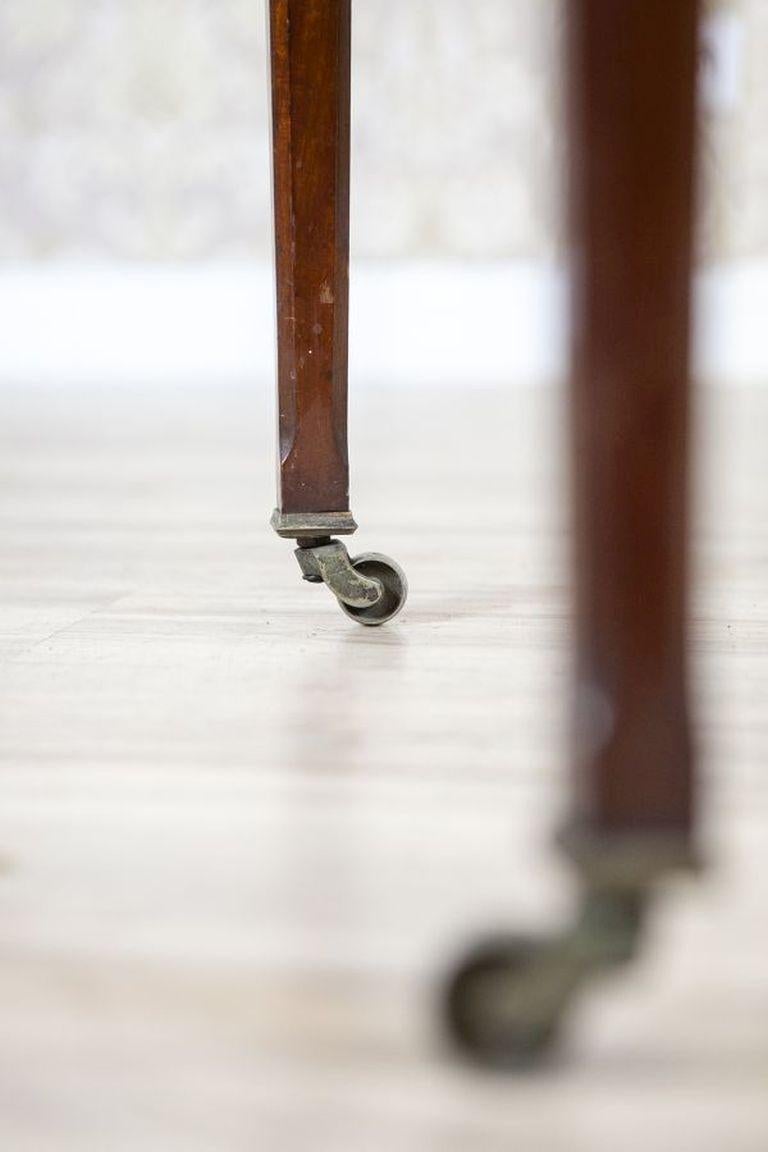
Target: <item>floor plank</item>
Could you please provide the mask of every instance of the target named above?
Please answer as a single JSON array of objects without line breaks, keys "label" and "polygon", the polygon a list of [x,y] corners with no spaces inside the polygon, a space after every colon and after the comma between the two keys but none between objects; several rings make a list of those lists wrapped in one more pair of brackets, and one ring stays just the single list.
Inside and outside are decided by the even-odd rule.
[{"label": "floor plank", "polygon": [[434,1010],[435,982],[466,941],[489,928],[555,924],[570,904],[570,879],[550,844],[565,798],[564,722],[569,660],[561,404],[554,390],[362,393],[353,404],[353,461],[360,550],[390,551],[408,571],[412,600],[396,625],[362,631],[340,614],[325,591],[302,584],[290,550],[267,529],[272,491],[271,416],[265,390],[4,390],[0,434],[0,1131],[3,1147],[37,1152],[307,1150],[314,1152],[495,1152],[514,1143],[548,1152],[639,1149],[762,1152],[768,1140],[768,893],[766,751],[768,747],[768,468],[764,446],[768,393],[734,389],[701,396],[693,651],[710,870],[699,883],[673,886],[659,907],[648,950],[632,976],[588,996],[575,1014],[561,1061],[539,1076],[511,1082],[469,1074],[442,1048]]}]

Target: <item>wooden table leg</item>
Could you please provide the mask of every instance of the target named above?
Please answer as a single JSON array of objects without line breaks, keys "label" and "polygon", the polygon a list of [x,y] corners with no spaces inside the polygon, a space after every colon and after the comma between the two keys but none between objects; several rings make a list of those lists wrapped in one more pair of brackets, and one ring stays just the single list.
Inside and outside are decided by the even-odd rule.
[{"label": "wooden table leg", "polygon": [[686,857],[692,810],[691,763],[686,679],[687,517],[690,299],[693,198],[697,0],[622,0],[570,0],[571,228],[574,249],[572,378],[571,382],[577,641],[575,730],[576,798],[571,840],[575,851],[604,855],[607,841],[617,846],[651,838]]},{"label": "wooden table leg", "polygon": [[583,880],[584,901],[574,926],[554,941],[493,941],[471,956],[451,986],[449,1005],[454,1032],[475,1055],[492,1062],[525,1062],[551,1040],[574,991],[596,973],[630,959],[638,945],[649,892],[669,869],[693,865],[693,785],[686,675],[686,630],[688,515],[689,366],[698,2],[687,0],[568,0],[570,156],[569,201],[572,244],[573,334],[571,385],[576,626],[574,755],[575,782],[572,818],[561,839]]},{"label": "wooden table leg", "polygon": [[350,141],[350,0],[270,0],[269,13],[273,132],[273,169],[277,297],[279,443],[278,505],[272,523],[279,535],[299,541],[299,560],[306,579],[327,583],[346,612],[362,623],[379,624],[392,617],[404,604],[407,586],[401,569],[385,557],[371,553],[350,562],[343,544],[331,536],[350,534],[357,528],[349,508],[349,479],[347,437],[347,379]]}]

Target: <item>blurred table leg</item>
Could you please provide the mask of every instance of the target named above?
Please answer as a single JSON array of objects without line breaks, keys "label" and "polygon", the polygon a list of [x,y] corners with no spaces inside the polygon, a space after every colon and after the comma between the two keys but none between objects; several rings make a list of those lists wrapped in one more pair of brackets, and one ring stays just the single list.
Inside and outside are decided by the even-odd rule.
[{"label": "blurred table leg", "polygon": [[686,856],[692,815],[692,773],[686,677],[687,519],[689,368],[697,32],[697,0],[571,0],[569,4],[570,216],[573,287],[573,339],[571,385],[577,644],[575,735],[576,792],[571,839],[575,850],[599,857],[608,844],[648,855],[640,842],[644,837],[653,850]]},{"label": "blurred table leg", "polygon": [[484,943],[468,957],[448,988],[448,1016],[455,1036],[476,1059],[499,1065],[527,1064],[551,1043],[576,991],[588,980],[631,959],[639,946],[653,884],[672,868],[692,865],[693,780],[686,677],[686,639],[690,324],[698,2],[688,0],[568,0],[569,195],[573,316],[571,379],[576,637],[574,751],[575,771],[571,818],[561,838],[582,879],[583,898],[573,925],[551,939],[504,938]]}]

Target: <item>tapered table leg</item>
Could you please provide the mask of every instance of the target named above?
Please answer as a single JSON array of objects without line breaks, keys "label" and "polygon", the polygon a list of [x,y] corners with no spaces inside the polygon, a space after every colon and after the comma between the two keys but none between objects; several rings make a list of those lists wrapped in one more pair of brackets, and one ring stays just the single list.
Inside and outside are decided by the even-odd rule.
[{"label": "tapered table leg", "polygon": [[277,533],[300,543],[299,559],[306,580],[328,583],[346,612],[362,623],[378,624],[392,617],[403,604],[408,586],[398,565],[375,553],[350,561],[343,544],[330,537],[352,533],[357,528],[349,508],[349,476],[347,442],[347,380],[350,145],[350,0],[270,0],[269,15],[272,97],[273,165],[277,299],[279,446],[278,506],[272,520]]},{"label": "tapered table leg", "polygon": [[505,940],[482,947],[461,970],[450,989],[451,1021],[460,1040],[484,1060],[524,1062],[549,1042],[572,995],[588,976],[631,958],[638,944],[649,892],[668,870],[693,864],[693,783],[686,672],[690,316],[698,0],[568,0],[570,155],[569,204],[572,245],[573,339],[570,396],[572,434],[576,639],[572,817],[561,838],[583,881],[584,901],[574,927],[552,941]]},{"label": "tapered table leg", "polygon": [[622,0],[571,0],[571,232],[573,239],[573,345],[571,382],[577,643],[574,759],[577,785],[570,843],[580,856],[639,841],[665,842],[672,853],[687,856],[692,812],[691,760],[686,675],[687,524],[689,355],[696,60],[696,0]]}]

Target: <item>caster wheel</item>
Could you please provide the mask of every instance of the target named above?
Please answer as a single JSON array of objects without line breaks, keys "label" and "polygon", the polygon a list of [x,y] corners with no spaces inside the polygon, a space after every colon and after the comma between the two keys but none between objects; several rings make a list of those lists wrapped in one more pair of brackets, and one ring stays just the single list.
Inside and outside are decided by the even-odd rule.
[{"label": "caster wheel", "polygon": [[450,1037],[469,1058],[485,1067],[499,1069],[524,1069],[536,1063],[552,1047],[557,1035],[563,1000],[562,964],[559,958],[559,950],[544,943],[522,938],[492,940],[473,951],[449,981],[445,998],[445,1011]]},{"label": "caster wheel", "polygon": [[358,608],[339,600],[342,610],[351,618],[361,624],[369,626],[378,626],[394,618],[401,610],[406,602],[408,587],[405,573],[395,561],[381,554],[375,553],[367,553],[351,558],[352,567],[366,577],[377,580],[383,588],[383,596],[374,605]]}]

